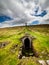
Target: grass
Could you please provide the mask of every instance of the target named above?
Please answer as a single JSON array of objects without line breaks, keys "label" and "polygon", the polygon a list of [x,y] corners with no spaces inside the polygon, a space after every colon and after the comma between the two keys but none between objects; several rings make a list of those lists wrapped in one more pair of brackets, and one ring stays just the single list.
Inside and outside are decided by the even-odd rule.
[{"label": "grass", "polygon": [[[24,27],[17,27],[13,28],[7,28],[3,29],[5,28],[1,29],[0,30],[0,42],[6,42],[4,41],[9,42],[9,44],[3,48],[0,48],[0,65],[2,64],[3,65],[40,65],[37,61],[37,60],[42,59],[46,60],[49,59],[49,28],[47,28],[41,27],[43,28],[39,27],[40,28],[34,27],[36,28],[32,27],[26,27],[28,28]],[[18,55],[20,47],[22,44],[21,40],[19,39],[24,36],[26,32],[30,34],[30,35],[35,37],[36,39],[33,41],[32,41],[35,49],[38,53],[39,54],[39,58],[35,57],[28,57],[30,58],[26,57],[25,59],[20,59],[22,60],[18,59]],[[11,52],[13,45],[16,45],[14,44],[18,44],[18,46],[15,50],[14,48],[14,53],[12,50]]]}]

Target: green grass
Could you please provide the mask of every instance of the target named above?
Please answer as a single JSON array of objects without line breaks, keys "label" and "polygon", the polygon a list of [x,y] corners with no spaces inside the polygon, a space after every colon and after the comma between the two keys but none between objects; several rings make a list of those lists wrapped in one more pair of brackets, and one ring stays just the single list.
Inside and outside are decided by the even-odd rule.
[{"label": "green grass", "polygon": [[[42,29],[41,26],[38,30],[36,26],[36,28],[31,27],[33,28],[29,27],[25,28],[27,27],[17,27],[15,28],[9,28],[1,29],[0,32],[0,42],[6,42],[4,41],[9,42],[9,44],[3,48],[0,48],[0,65],[2,64],[3,65],[39,65],[41,64],[37,63],[37,60],[42,59],[46,60],[49,59],[49,28],[48,28],[45,30],[44,26]],[[24,36],[26,32],[30,34],[30,35],[35,37],[36,38],[33,42],[33,44],[35,49],[38,53],[39,54],[39,58],[35,57],[31,57],[23,59],[19,60],[21,59],[18,59],[18,55],[20,47],[22,44],[21,40],[19,39]],[[18,44],[18,46],[15,50],[14,48],[14,52],[11,51],[11,47],[12,48],[14,44]],[[44,31],[44,32],[43,33],[43,31]],[[43,52],[45,53],[42,53]],[[41,58],[41,56],[42,56],[42,57]]]}]

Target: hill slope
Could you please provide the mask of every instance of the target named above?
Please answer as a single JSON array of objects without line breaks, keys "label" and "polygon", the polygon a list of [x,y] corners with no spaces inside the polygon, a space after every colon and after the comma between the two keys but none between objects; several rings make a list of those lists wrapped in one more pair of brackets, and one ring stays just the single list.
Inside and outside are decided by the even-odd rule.
[{"label": "hill slope", "polygon": [[[26,26],[19,27],[5,28],[1,28],[0,31],[0,65],[2,64],[3,65],[40,65],[37,61],[37,60],[42,59],[46,60],[49,59],[49,25],[38,25],[34,26],[30,26],[24,27]],[[35,49],[36,49],[37,52],[38,50],[39,57],[38,58],[36,57],[28,57],[30,58],[26,57],[25,59],[20,59],[22,60],[18,59],[18,55],[20,48],[22,44],[22,42],[20,40],[21,37],[24,36],[24,35],[26,32],[30,34],[30,35],[35,37],[37,38],[33,41],[34,43],[33,44]],[[14,47],[14,45],[19,45],[16,47]],[[2,43],[3,45],[1,45]],[[5,43],[6,44],[4,44],[4,43]]]}]

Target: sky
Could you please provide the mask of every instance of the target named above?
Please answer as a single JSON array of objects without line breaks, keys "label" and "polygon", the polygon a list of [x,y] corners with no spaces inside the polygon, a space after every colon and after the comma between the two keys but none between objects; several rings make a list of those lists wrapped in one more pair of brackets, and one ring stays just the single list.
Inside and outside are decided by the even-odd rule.
[{"label": "sky", "polygon": [[49,0],[0,0],[0,28],[6,27],[10,27],[15,26],[25,25],[26,22],[28,25],[32,25],[43,24],[49,24]]}]

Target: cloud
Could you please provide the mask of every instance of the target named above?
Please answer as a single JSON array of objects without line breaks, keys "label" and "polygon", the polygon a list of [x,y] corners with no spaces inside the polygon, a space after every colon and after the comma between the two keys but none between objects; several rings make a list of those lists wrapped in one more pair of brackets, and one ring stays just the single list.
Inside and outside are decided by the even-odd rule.
[{"label": "cloud", "polygon": [[30,14],[33,16],[39,17],[43,17],[47,14],[46,10],[45,10],[38,14],[38,8],[35,12],[35,14]]},{"label": "cloud", "polygon": [[[27,23],[25,22],[29,23],[28,24],[33,22],[37,20],[38,20],[41,25],[42,23],[45,24],[43,23],[49,24],[48,22],[46,22],[48,18],[49,20],[49,0],[0,0],[0,16],[3,15],[5,15],[11,18],[13,18],[13,20],[8,21],[10,20],[7,21],[6,19],[4,22],[0,23],[0,27],[4,26],[3,27],[9,26],[20,25]],[[30,14],[34,14],[39,16],[33,16]],[[47,10],[47,14],[46,12]],[[46,13],[46,14],[45,15],[45,13]],[[43,14],[44,14],[44,15],[43,16]],[[46,17],[46,18],[45,19],[45,17]],[[44,23],[44,21],[45,21],[45,22]]]}]

